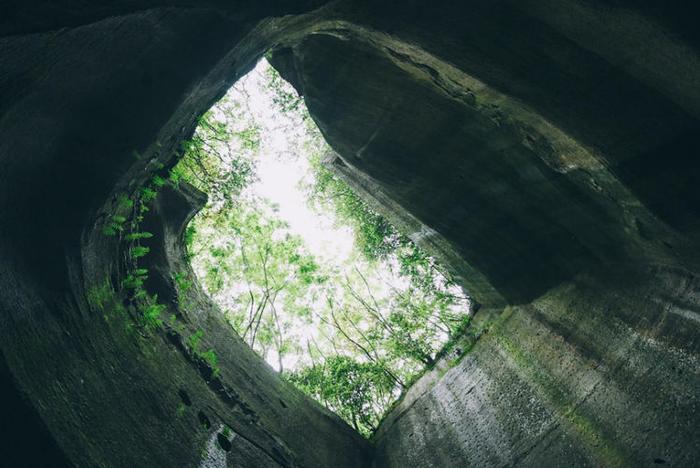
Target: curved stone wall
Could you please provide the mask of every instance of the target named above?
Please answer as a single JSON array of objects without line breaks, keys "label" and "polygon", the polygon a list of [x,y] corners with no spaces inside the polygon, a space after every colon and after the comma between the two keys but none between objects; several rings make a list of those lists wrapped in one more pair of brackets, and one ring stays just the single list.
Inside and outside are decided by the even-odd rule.
[{"label": "curved stone wall", "polygon": [[[0,24],[0,333],[2,395],[17,423],[2,447],[11,466],[321,466],[648,465],[691,466],[700,454],[696,426],[700,384],[698,270],[700,175],[698,153],[698,34],[678,5],[606,1],[527,2],[495,1],[441,2],[346,1],[322,2],[150,2],[135,9],[130,2],[94,2],[88,7],[70,2],[29,2],[9,7]],[[441,363],[406,394],[369,444],[339,420],[288,386],[235,337],[197,287],[183,293],[176,288],[175,274],[190,274],[181,246],[182,228],[203,198],[187,188],[162,190],[143,222],[151,233],[147,289],[165,301],[172,319],[158,332],[143,332],[108,307],[98,312],[85,298],[103,284],[118,290],[128,264],[125,245],[99,232],[118,210],[118,195],[137,193],[139,186],[176,161],[180,141],[190,135],[199,116],[270,48],[272,64],[303,93],[313,117],[339,156],[338,170],[399,218],[420,230],[482,306],[475,319],[480,338],[452,363]],[[190,350],[187,339],[199,330],[219,356],[219,373]]]}]

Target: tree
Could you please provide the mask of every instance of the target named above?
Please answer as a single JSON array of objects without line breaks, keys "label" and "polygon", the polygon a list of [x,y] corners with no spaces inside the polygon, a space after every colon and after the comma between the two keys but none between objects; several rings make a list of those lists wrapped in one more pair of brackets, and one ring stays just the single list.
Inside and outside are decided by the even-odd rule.
[{"label": "tree", "polygon": [[325,281],[313,256],[306,252],[302,239],[287,232],[288,225],[273,215],[275,207],[265,200],[256,198],[216,212],[211,217],[197,220],[198,232],[209,233],[207,237],[202,236],[198,241],[208,247],[208,251],[201,247],[197,261],[206,270],[205,287],[215,300],[226,305],[226,315],[233,327],[250,346],[265,357],[273,350],[277,356],[278,368],[283,369],[283,356],[291,349],[299,347],[286,338],[284,331],[293,326],[292,322],[309,320],[305,305],[293,299],[309,295],[312,288]]},{"label": "tree", "polygon": [[[231,93],[200,120],[200,124],[174,172],[174,180],[185,180],[208,192],[210,201],[186,228],[185,239],[192,264],[209,296],[222,308],[231,326],[247,344],[298,387],[323,403],[366,436],[374,430],[391,402],[424,367],[433,365],[445,342],[464,330],[468,299],[438,266],[434,260],[359,197],[348,184],[322,163],[322,156],[330,151],[295,91],[269,66],[264,74],[270,104],[279,111],[272,119],[258,121],[259,114],[246,103],[252,94],[259,97],[264,91],[248,92],[248,81],[240,81]],[[281,132],[287,140],[284,157],[295,157],[300,164],[308,160],[309,171],[305,194],[317,213],[353,229],[357,250],[343,264],[332,264],[308,249],[300,236],[293,234],[274,203],[254,193],[257,166],[261,157],[274,157],[271,132]]]},{"label": "tree", "polygon": [[362,362],[346,356],[334,356],[325,360],[323,364],[312,366],[286,375],[287,379],[308,394],[312,396],[347,421],[361,434],[368,436],[376,429],[385,409],[395,397],[394,390],[394,382],[388,379],[380,363]]},{"label": "tree", "polygon": [[217,114],[210,110],[198,119],[198,126],[192,138],[182,143],[183,157],[171,173],[171,181],[177,184],[180,180],[184,180],[210,195],[214,204],[228,202],[252,181],[254,174],[254,156],[260,145],[260,131],[256,124],[252,122],[240,129],[233,129],[229,123],[233,121],[241,121],[239,107],[225,100],[219,105]]}]

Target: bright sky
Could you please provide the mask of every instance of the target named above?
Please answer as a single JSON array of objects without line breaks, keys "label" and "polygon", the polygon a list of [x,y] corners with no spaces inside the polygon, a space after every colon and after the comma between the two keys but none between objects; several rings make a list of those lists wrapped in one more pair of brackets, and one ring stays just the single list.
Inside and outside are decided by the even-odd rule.
[{"label": "bright sky", "polygon": [[290,224],[290,232],[301,235],[310,251],[319,256],[334,263],[341,263],[348,259],[352,251],[354,239],[352,229],[348,227],[339,228],[335,227],[332,219],[315,212],[308,207],[305,194],[299,187],[307,172],[308,163],[300,158],[296,161],[288,161],[263,156],[258,167],[259,181],[251,186],[251,190],[271,200],[279,205],[279,216]]},{"label": "bright sky", "polygon": [[[320,213],[309,208],[302,182],[312,173],[304,149],[297,146],[306,137],[308,130],[296,112],[281,113],[273,100],[273,95],[266,85],[266,72],[272,66],[263,58],[252,71],[240,80],[229,92],[227,97],[235,102],[244,102],[247,110],[259,125],[262,138],[256,162],[257,179],[246,188],[244,192],[266,198],[278,206],[277,215],[289,224],[290,233],[299,235],[304,241],[308,250],[320,259],[334,265],[344,265],[352,255],[354,247],[354,233],[350,226],[337,226],[331,213]],[[301,342],[311,338],[320,341],[318,324],[307,325],[299,324],[286,332]],[[299,355],[291,353],[283,357],[284,367],[291,370],[301,364]],[[278,369],[278,358],[275,349],[270,349],[265,359],[273,367]]]},{"label": "bright sky", "polygon": [[[233,99],[241,99],[239,88],[245,90],[250,111],[260,124],[263,137],[257,169],[259,180],[250,185],[248,190],[266,198],[279,205],[279,216],[289,223],[291,232],[302,237],[310,251],[328,261],[339,264],[347,260],[353,251],[354,235],[351,227],[336,227],[332,218],[318,213],[310,209],[307,204],[307,197],[299,185],[309,173],[309,164],[306,158],[298,156],[298,150],[293,146],[302,136],[304,124],[291,113],[287,115],[276,110],[272,95],[265,85],[265,74],[271,65],[263,58],[253,70],[234,87],[230,93]],[[299,129],[290,135],[289,129]],[[282,127],[286,132],[278,131]]]}]

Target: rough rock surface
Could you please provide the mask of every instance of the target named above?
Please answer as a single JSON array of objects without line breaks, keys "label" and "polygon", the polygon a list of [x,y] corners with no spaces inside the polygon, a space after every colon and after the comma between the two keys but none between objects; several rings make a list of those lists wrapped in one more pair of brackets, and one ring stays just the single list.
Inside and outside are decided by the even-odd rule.
[{"label": "rough rock surface", "polygon": [[[588,276],[558,287],[528,305],[508,307],[505,312],[491,315],[488,327],[475,348],[455,366],[443,372],[429,386],[416,385],[383,424],[375,438],[377,446],[376,466],[647,466],[660,463],[676,466],[694,466],[697,454],[695,429],[700,400],[698,392],[698,343],[692,336],[698,329],[700,279],[683,271],[662,270],[639,276],[611,278],[604,286]],[[667,298],[672,294],[683,295],[685,303],[670,305]]]},{"label": "rough rock surface", "polygon": [[[223,1],[75,2],[12,2],[0,8],[0,393],[7,409],[3,418],[2,461],[9,466],[409,466],[694,465],[700,457],[697,429],[700,382],[699,350],[700,136],[700,39],[692,11],[682,2],[583,0],[547,1],[341,1],[237,2]],[[152,233],[147,289],[165,301],[174,320],[157,332],[136,332],[121,318],[89,308],[85,295],[107,281],[117,289],[127,261],[123,245],[99,231],[116,209],[116,195],[133,192],[163,166],[167,171],[199,116],[270,48],[274,66],[304,94],[313,117],[339,156],[338,169],[444,259],[482,306],[475,321],[486,331],[455,367],[428,373],[394,409],[371,442],[364,441],[338,419],[284,383],[234,335],[196,286],[184,294],[175,287],[175,273],[190,274],[180,243],[183,226],[203,199],[188,188],[163,190],[144,223]],[[219,357],[220,376],[186,346],[187,337],[199,329]]]}]

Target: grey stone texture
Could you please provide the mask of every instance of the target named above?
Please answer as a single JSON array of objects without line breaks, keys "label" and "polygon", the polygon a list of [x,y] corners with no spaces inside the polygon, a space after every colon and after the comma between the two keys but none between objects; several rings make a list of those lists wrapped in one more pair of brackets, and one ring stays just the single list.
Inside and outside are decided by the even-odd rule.
[{"label": "grey stone texture", "polygon": [[[413,467],[434,466],[695,466],[700,458],[697,405],[700,392],[700,157],[700,69],[697,12],[685,2],[582,0],[357,1],[95,1],[13,2],[0,7],[0,375],[2,463],[7,466],[164,467],[195,466]],[[304,95],[309,111],[337,155],[334,168],[444,263],[481,305],[473,320],[483,333],[456,364],[440,363],[403,397],[370,441],[363,440],[338,418],[285,383],[237,338],[197,285],[178,294],[174,275],[193,277],[183,253],[183,228],[205,199],[190,187],[163,188],[143,224],[151,233],[147,289],[168,305],[165,327],[149,334],[128,326],[130,319],[89,307],[85,295],[107,281],[118,290],[129,260],[123,243],[100,232],[117,208],[117,199],[176,163],[181,141],[191,135],[197,119],[269,50],[271,63]],[[187,338],[202,329],[202,347],[217,350],[219,375],[187,346]]]}]

